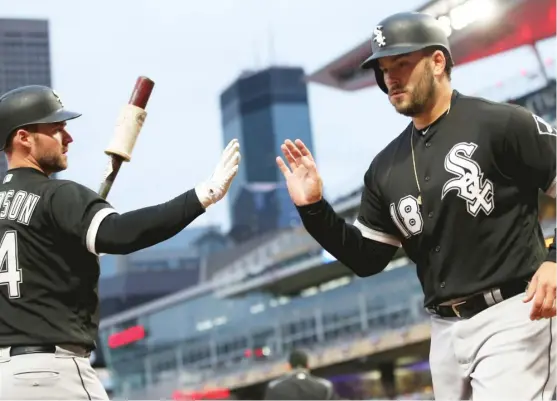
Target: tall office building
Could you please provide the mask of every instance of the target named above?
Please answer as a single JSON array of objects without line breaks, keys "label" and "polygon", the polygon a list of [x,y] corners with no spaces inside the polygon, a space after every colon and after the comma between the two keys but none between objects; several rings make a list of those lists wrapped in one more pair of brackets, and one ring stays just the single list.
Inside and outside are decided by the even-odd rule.
[{"label": "tall office building", "polygon": [[[51,74],[49,29],[47,20],[25,19],[0,19],[0,95],[19,86],[35,84],[51,86]],[[0,178],[4,177],[7,166],[4,154],[0,151]]]},{"label": "tall office building", "polygon": [[288,67],[272,67],[261,71],[244,73],[221,94],[220,101],[222,124],[225,144],[235,137],[239,139],[242,151],[242,160],[238,174],[230,188],[229,201],[233,236],[237,239],[245,239],[268,231],[299,224],[299,217],[288,195],[282,174],[276,166],[275,157],[281,154],[280,145],[288,138],[301,138],[313,153],[313,144],[307,92],[303,69]]}]

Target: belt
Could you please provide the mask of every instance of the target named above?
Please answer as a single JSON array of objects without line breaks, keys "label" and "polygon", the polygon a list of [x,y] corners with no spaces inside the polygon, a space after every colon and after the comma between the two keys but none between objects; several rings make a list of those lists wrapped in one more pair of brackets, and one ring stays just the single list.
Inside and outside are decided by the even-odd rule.
[{"label": "belt", "polygon": [[442,317],[455,317],[464,319],[468,319],[488,308],[494,305],[519,294],[525,291],[528,285],[529,279],[521,279],[507,282],[498,287],[470,296],[465,299],[450,305],[436,305],[425,308],[431,313]]},{"label": "belt", "polygon": [[12,346],[10,349],[10,356],[14,356],[30,354],[39,353],[55,353],[56,349],[55,345],[40,345],[36,346]]}]

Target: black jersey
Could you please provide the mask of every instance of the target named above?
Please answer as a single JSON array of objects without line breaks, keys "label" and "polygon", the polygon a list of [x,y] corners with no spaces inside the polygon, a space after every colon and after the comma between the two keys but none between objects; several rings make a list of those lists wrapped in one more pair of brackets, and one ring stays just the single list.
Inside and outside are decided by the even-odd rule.
[{"label": "black jersey", "polygon": [[0,258],[1,262],[0,279],[0,346],[54,344],[73,344],[94,348],[99,319],[99,307],[97,287],[100,273],[98,256],[95,249],[96,233],[104,217],[116,211],[93,191],[72,181],[51,179],[36,169],[28,168],[17,168],[8,171],[0,188]]},{"label": "black jersey", "polygon": [[339,398],[332,384],[329,380],[314,376],[304,369],[295,369],[283,376],[268,383],[263,400],[338,400]]},{"label": "black jersey", "polygon": [[556,130],[541,118],[518,106],[465,96],[454,91],[449,111],[422,132],[417,132],[412,123],[374,159],[365,176],[365,186],[359,215],[355,224],[364,237],[395,246],[403,246],[407,254],[417,265],[418,275],[425,293],[425,304],[429,305],[489,289],[512,279],[530,278],[546,257],[547,252],[538,219],[538,197],[540,189],[555,198],[556,156]]}]

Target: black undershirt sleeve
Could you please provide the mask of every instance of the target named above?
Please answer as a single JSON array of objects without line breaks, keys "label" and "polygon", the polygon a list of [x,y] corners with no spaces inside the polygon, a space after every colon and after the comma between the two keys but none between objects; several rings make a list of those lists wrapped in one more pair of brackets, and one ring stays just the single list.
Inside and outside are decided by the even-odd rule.
[{"label": "black undershirt sleeve", "polygon": [[100,225],[96,238],[95,246],[97,253],[114,254],[128,254],[149,247],[173,237],[206,211],[199,201],[194,188],[168,202],[120,214],[112,214],[105,217]]},{"label": "black undershirt sleeve", "polygon": [[316,203],[297,208],[304,226],[310,235],[326,250],[343,264],[349,268],[358,276],[365,277],[379,273],[387,266],[397,251],[398,247],[364,237],[361,231],[353,225],[348,223],[334,211],[332,207],[326,200],[324,199]]}]

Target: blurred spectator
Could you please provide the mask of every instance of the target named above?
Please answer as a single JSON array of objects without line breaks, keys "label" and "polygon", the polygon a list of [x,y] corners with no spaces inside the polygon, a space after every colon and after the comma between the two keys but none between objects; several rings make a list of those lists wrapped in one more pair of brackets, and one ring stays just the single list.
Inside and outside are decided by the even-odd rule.
[{"label": "blurred spectator", "polygon": [[291,352],[288,360],[291,370],[290,372],[279,378],[270,382],[267,387],[264,398],[266,400],[336,400],[340,399],[336,393],[332,383],[328,380],[310,375],[309,370],[308,357],[306,353],[300,350],[295,350]]}]

